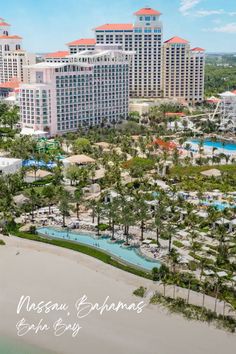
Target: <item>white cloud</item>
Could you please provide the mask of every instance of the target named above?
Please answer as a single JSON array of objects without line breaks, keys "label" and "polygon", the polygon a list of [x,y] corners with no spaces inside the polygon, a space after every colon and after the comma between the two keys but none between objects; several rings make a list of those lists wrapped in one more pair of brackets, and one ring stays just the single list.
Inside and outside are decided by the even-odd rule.
[{"label": "white cloud", "polygon": [[220,15],[224,14],[222,15],[236,16],[236,12],[228,12],[223,9],[219,9],[215,10],[199,10],[195,12],[195,15],[198,17],[204,17],[214,15]]},{"label": "white cloud", "polygon": [[216,27],[212,29],[208,29],[207,31],[211,31],[221,33],[235,34],[236,32],[236,23],[229,23],[225,25],[224,26]]},{"label": "white cloud", "polygon": [[218,15],[223,14],[226,12],[222,9],[218,9],[220,10],[200,10],[195,12],[196,16],[200,17],[204,17],[214,15]]},{"label": "white cloud", "polygon": [[180,0],[180,4],[179,11],[184,15],[188,15],[189,11],[190,10],[200,3],[203,0]]}]

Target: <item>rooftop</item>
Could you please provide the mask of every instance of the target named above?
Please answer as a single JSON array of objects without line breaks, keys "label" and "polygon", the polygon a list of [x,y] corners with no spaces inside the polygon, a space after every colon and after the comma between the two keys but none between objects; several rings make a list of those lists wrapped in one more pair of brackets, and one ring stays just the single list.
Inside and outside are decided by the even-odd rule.
[{"label": "rooftop", "polygon": [[205,49],[198,47],[194,47],[196,48],[191,49],[192,51],[203,52],[205,51]]},{"label": "rooftop", "polygon": [[165,116],[166,115],[168,117],[176,116],[183,117],[187,115],[183,112],[166,112]]},{"label": "rooftop", "polygon": [[63,162],[68,162],[74,164],[85,164],[94,163],[95,161],[94,159],[86,155],[81,154],[79,155],[73,155],[63,160]]},{"label": "rooftop", "polygon": [[134,15],[138,16],[141,15],[161,15],[161,12],[160,12],[149,7],[144,7],[146,8],[143,8],[134,13]]},{"label": "rooftop", "polygon": [[5,35],[1,35],[0,38],[1,39],[21,39],[23,38],[17,35],[8,35],[10,36]]},{"label": "rooftop", "polygon": [[46,54],[45,57],[46,58],[63,58],[69,55],[69,52],[67,51],[57,51],[55,52]]},{"label": "rooftop", "polygon": [[66,65],[66,63],[54,62],[50,63],[52,62],[39,62],[41,63],[33,64],[26,67],[34,69],[36,70],[39,69],[43,69],[58,68],[62,67]]},{"label": "rooftop", "polygon": [[10,24],[6,23],[4,20],[3,22],[1,18],[0,20],[0,26],[10,26]]},{"label": "rooftop", "polygon": [[95,28],[95,30],[121,30],[119,31],[126,30],[133,30],[133,24],[129,24],[125,23],[127,24],[105,24],[101,26]]},{"label": "rooftop", "polygon": [[189,43],[188,41],[184,39],[177,36],[173,37],[163,43],[178,44],[185,44]]},{"label": "rooftop", "polygon": [[0,165],[1,167],[8,166],[17,162],[21,162],[23,160],[16,158],[12,158],[0,157]]},{"label": "rooftop", "polygon": [[9,81],[2,83],[0,83],[0,88],[4,88],[13,89],[19,88],[20,82],[18,78],[15,77],[13,78]]},{"label": "rooftop", "polygon": [[90,45],[94,45],[96,44],[96,40],[93,38],[82,38],[71,42],[66,45],[71,46],[78,46],[82,45],[80,46]]}]

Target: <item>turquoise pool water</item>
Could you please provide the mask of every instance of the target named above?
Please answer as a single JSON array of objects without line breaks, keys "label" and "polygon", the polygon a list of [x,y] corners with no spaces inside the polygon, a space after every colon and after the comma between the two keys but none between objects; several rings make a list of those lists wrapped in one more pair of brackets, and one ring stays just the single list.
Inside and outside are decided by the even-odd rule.
[{"label": "turquoise pool water", "polygon": [[56,230],[52,228],[47,227],[43,227],[36,230],[42,234],[54,238],[63,239],[77,242],[81,244],[87,245],[105,251],[114,256],[125,262],[146,270],[152,270],[153,267],[159,267],[161,262],[156,261],[152,261],[145,258],[139,254],[135,248],[128,248],[122,247],[121,243],[112,243],[108,237],[105,237],[97,239],[92,236],[85,234],[78,233],[70,231],[68,235],[67,230]]},{"label": "turquoise pool water", "polygon": [[[223,145],[222,141],[217,141],[205,140],[204,142],[204,146],[213,148],[215,147],[221,149],[232,151],[236,151],[236,143],[229,143],[225,142]],[[194,139],[190,142],[198,144],[199,142],[199,140],[198,139]]]},{"label": "turquoise pool water", "polygon": [[207,201],[202,201],[202,204],[208,206],[214,206],[216,209],[221,211],[225,209],[226,208],[232,208],[236,207],[236,205],[230,205],[230,204],[217,201],[211,201],[213,202]]}]

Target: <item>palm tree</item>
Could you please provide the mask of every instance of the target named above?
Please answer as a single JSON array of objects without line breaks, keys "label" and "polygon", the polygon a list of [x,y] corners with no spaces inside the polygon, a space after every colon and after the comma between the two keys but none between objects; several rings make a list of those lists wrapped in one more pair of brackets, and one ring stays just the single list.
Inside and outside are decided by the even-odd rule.
[{"label": "palm tree", "polygon": [[145,199],[141,196],[137,194],[135,196],[135,200],[134,200],[136,216],[137,220],[140,222],[140,226],[141,234],[140,241],[143,241],[144,237],[143,236],[144,234],[145,224],[149,217],[149,209]]},{"label": "palm tree", "polygon": [[4,125],[9,125],[12,130],[14,128],[12,127],[18,123],[20,119],[19,114],[19,107],[15,106],[8,108],[8,109],[3,115],[1,120]]},{"label": "palm tree", "polygon": [[120,207],[119,200],[118,198],[114,198],[113,200],[106,205],[106,208],[108,213],[109,223],[111,227],[112,233],[112,235],[111,240],[115,240],[114,233],[115,235],[115,224],[119,219]]},{"label": "palm tree", "polygon": [[122,208],[121,206],[120,220],[122,225],[124,225],[124,234],[126,237],[125,245],[129,245],[129,230],[130,226],[134,225],[136,220],[135,217],[134,210],[134,206],[132,201],[128,201],[123,198],[121,198],[121,202]]},{"label": "palm tree", "polygon": [[100,221],[102,214],[104,210],[104,207],[102,202],[100,201],[102,200],[97,200],[99,201],[94,201],[94,204],[93,211],[97,217],[97,234],[99,237],[100,233]]},{"label": "palm tree", "polygon": [[70,209],[71,209],[69,204],[70,198],[70,194],[66,190],[62,190],[60,194],[60,198],[59,209],[62,215],[63,219],[63,227],[66,227],[66,223],[65,222],[66,216],[67,216],[71,215],[69,213]]},{"label": "palm tree", "polygon": [[51,205],[53,205],[56,200],[56,190],[54,186],[54,185],[51,184],[49,185],[44,186],[42,191],[42,195],[44,198],[49,208],[49,215],[51,212]]},{"label": "palm tree", "polygon": [[169,269],[165,264],[161,264],[160,268],[159,269],[159,273],[161,281],[163,285],[163,295],[165,298],[166,287],[166,283],[169,273]]},{"label": "palm tree", "polygon": [[27,194],[28,197],[30,202],[31,208],[31,219],[33,223],[34,220],[34,215],[35,207],[38,205],[40,197],[39,195],[34,188],[30,188],[30,189]]},{"label": "palm tree", "polygon": [[74,199],[76,203],[76,207],[77,219],[79,219],[79,211],[80,203],[82,202],[83,198],[83,192],[82,188],[77,188],[74,192]]}]

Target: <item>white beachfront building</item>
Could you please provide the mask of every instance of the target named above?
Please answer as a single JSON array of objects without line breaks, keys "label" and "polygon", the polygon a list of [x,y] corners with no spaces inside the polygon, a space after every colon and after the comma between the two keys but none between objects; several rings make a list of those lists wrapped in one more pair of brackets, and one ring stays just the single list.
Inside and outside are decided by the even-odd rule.
[{"label": "white beachfront building", "polygon": [[46,131],[52,136],[70,131],[76,131],[80,126],[85,127],[98,125],[104,122],[114,123],[127,118],[128,114],[129,84],[129,64],[133,53],[128,51],[124,51],[115,46],[96,46],[95,50],[82,51],[69,57],[69,62],[45,62],[36,64],[29,67],[32,73],[33,81],[29,84],[24,84],[20,86],[20,101],[21,121],[23,129],[28,128],[35,130]]},{"label": "white beachfront building", "polygon": [[20,159],[12,158],[0,157],[0,175],[14,174],[15,173],[19,171],[22,166],[22,160]]},{"label": "white beachfront building", "polygon": [[221,130],[227,130],[236,131],[236,90],[231,92],[229,91],[220,94],[221,101],[219,105],[219,109],[221,120]]}]

